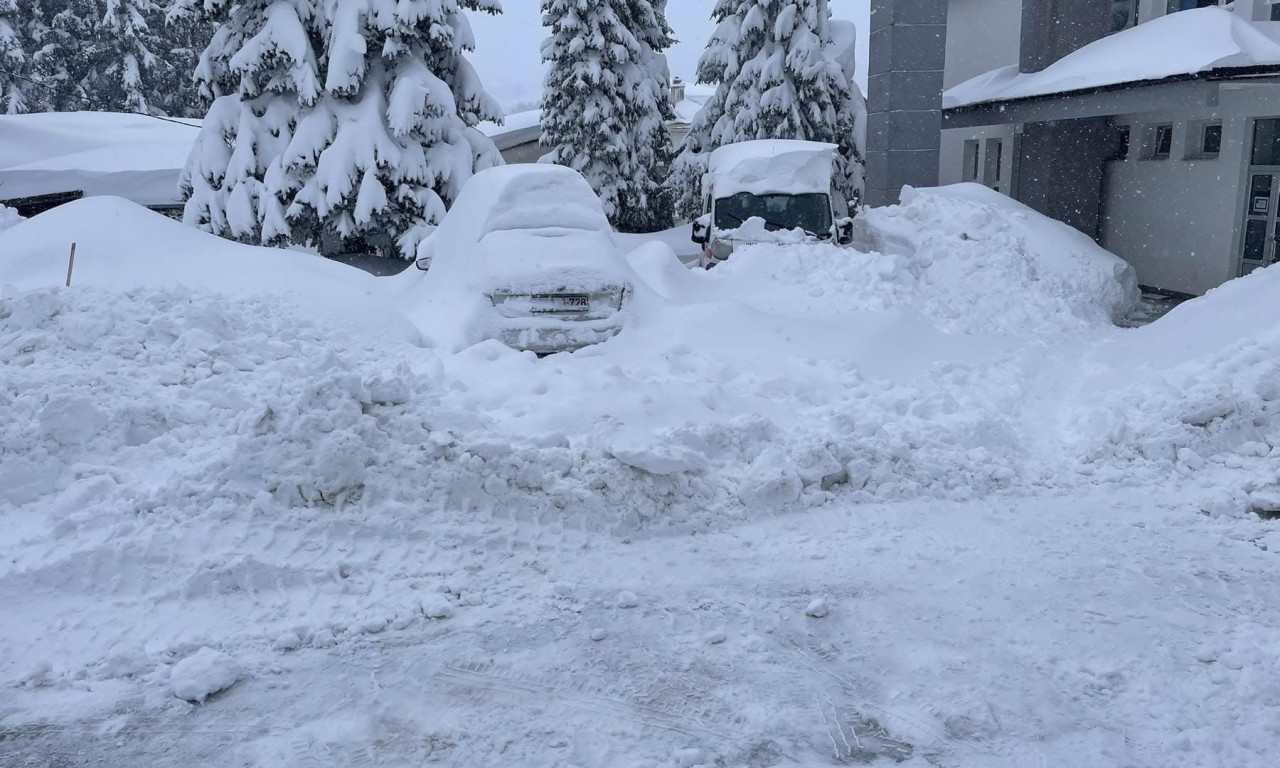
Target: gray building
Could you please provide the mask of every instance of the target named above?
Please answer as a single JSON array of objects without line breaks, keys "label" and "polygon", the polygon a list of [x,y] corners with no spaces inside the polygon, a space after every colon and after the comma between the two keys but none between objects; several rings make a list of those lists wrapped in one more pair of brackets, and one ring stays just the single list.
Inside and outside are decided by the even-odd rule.
[{"label": "gray building", "polygon": [[[892,202],[894,185],[972,181],[988,185],[1085,232],[1134,265],[1144,286],[1197,295],[1280,258],[1280,0],[1237,0],[1233,3],[1204,0],[956,0],[932,3],[910,0],[873,0],[871,79],[881,78],[889,87],[870,86],[868,157],[873,201]],[[930,151],[923,133],[930,111],[939,114],[939,131],[931,136],[938,160],[932,174],[912,156]],[[937,25],[937,16],[921,16],[916,5],[946,6],[942,38],[912,31],[914,25]],[[944,65],[938,83],[924,75],[942,47]],[[894,54],[904,41],[930,49],[921,54]]]}]

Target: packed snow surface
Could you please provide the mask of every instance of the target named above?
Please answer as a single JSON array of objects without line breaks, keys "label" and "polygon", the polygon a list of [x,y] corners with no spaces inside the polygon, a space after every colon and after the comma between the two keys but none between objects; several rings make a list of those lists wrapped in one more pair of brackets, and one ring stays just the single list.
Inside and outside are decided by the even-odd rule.
[{"label": "packed snow surface", "polygon": [[1213,7],[1189,10],[1171,14],[1106,37],[1077,50],[1037,73],[1019,73],[1017,66],[1004,67],[976,77],[947,90],[942,98],[945,109],[987,102],[1002,101],[1228,69],[1280,64],[1280,43],[1232,10]]},{"label": "packed snow surface", "polygon": [[704,185],[707,192],[721,198],[745,192],[754,195],[783,194],[830,193],[833,181],[833,168],[837,147],[832,144],[803,141],[777,140],[756,140],[722,146],[711,153]]},{"label": "packed snow surface", "polygon": [[[93,756],[113,765],[312,766],[829,766],[856,763],[928,766],[1128,765],[1269,768],[1280,745],[1278,524],[1253,516],[1280,497],[1280,272],[1260,270],[1133,332],[1111,324],[1133,299],[1124,266],[1083,237],[977,186],[908,191],[902,205],[865,214],[857,247],[755,245],[709,273],[685,269],[660,242],[639,247],[628,260],[654,297],[632,326],[605,344],[541,360],[486,341],[455,353],[414,343],[383,324],[318,310],[330,272],[259,249],[178,235],[163,219],[112,201],[87,201],[0,233],[0,419],[0,701],[0,764],[61,764]],[[342,273],[350,289],[391,312],[402,284]],[[68,234],[89,254],[85,281],[59,288]]]},{"label": "packed snow surface", "polygon": [[200,121],[161,119],[139,115],[95,112],[0,115],[0,198],[5,199],[78,191],[88,196],[106,195],[121,196],[146,206],[176,205],[182,202],[178,186],[179,176],[199,132]]}]

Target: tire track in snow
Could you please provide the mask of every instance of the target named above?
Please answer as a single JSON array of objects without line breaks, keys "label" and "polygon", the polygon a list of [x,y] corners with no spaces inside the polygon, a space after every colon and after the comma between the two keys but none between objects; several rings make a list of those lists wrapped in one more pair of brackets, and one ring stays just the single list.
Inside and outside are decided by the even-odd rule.
[{"label": "tire track in snow", "polygon": [[626,690],[601,689],[583,682],[554,677],[527,675],[516,670],[488,664],[455,663],[446,665],[433,676],[433,681],[453,695],[460,695],[477,703],[489,703],[491,699],[504,696],[541,699],[580,712],[603,716],[653,729],[701,739],[709,738],[728,744],[739,743],[745,735],[726,723],[707,720],[692,712],[643,702]]}]

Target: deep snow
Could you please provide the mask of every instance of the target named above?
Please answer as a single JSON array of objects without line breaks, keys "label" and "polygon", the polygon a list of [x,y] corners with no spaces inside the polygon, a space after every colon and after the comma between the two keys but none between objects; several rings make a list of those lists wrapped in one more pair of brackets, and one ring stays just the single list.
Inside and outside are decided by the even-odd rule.
[{"label": "deep snow", "polygon": [[[223,765],[820,766],[883,757],[911,766],[1268,766],[1280,744],[1275,561],[1280,525],[1250,515],[1280,497],[1280,272],[1260,270],[1135,331],[1111,323],[1135,298],[1122,264],[1085,238],[976,186],[908,192],[902,206],[866,214],[857,251],[818,245],[748,248],[711,273],[686,270],[661,243],[642,246],[629,261],[662,303],[606,345],[542,360],[486,342],[456,354],[432,347],[432,328],[406,334],[396,309],[396,283],[302,256],[224,243],[115,200],[82,201],[0,233],[0,616],[0,765],[100,759],[118,766]],[[65,289],[65,243],[75,237],[85,257],[71,290]]]}]

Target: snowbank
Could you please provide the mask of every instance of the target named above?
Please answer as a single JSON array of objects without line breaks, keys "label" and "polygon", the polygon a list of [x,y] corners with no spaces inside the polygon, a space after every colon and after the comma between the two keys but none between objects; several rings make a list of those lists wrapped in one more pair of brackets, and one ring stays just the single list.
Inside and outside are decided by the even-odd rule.
[{"label": "snowbank", "polygon": [[885,281],[915,286],[916,291],[889,299],[893,305],[916,307],[945,330],[961,332],[981,331],[1021,336],[1053,337],[1067,330],[1095,329],[1129,313],[1140,297],[1134,269],[1074,228],[1048,218],[1006,196],[974,183],[924,190],[904,189],[900,206],[867,210],[855,221],[864,246],[885,260],[875,273],[887,275]]},{"label": "snowbank", "polygon": [[1079,431],[1076,450],[1083,470],[1107,477],[1131,477],[1138,471],[1157,476],[1173,472],[1229,489],[1224,502],[1238,510],[1250,506],[1250,495],[1257,494],[1259,507],[1267,507],[1266,497],[1280,489],[1280,301],[1280,270],[1266,269],[1226,284],[1179,307],[1150,326],[1121,335],[1092,354],[1085,363],[1088,374],[1074,400],[1074,428]]},{"label": "snowbank", "polygon": [[5,199],[78,191],[88,196],[109,195],[123,197],[145,206],[180,205],[179,176],[199,132],[199,120],[164,120],[140,115],[91,112],[0,115],[0,194]]},{"label": "snowbank", "polygon": [[1220,8],[1201,8],[1170,14],[1101,39],[1070,54],[1038,73],[1022,74],[1016,66],[1002,68],[978,76],[946,91],[943,97],[943,108],[953,108],[982,103],[1017,99],[1229,69],[1280,64],[1280,44],[1232,11]]},{"label": "snowbank", "polygon": [[237,244],[185,226],[124,199],[101,196],[72,202],[26,221],[0,235],[0,297],[65,283],[71,243],[77,244],[72,286],[127,291],[139,288],[177,288],[236,295],[273,295],[307,308],[310,313],[331,317],[379,333],[393,333],[409,339],[418,339],[417,331],[390,306],[382,284],[365,272],[311,254]]}]

